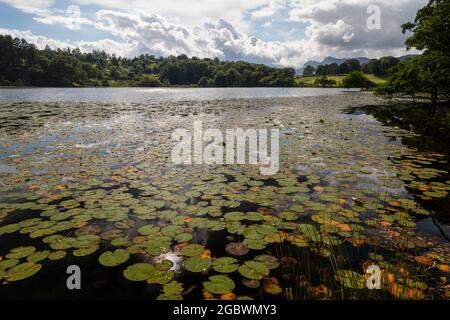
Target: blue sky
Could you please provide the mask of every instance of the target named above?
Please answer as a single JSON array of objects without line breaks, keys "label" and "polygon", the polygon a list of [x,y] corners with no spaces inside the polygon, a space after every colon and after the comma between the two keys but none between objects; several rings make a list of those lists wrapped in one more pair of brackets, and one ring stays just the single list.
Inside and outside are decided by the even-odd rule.
[{"label": "blue sky", "polygon": [[[232,60],[243,60],[274,65],[299,67],[306,61],[312,59],[319,60],[329,55],[340,57],[399,55],[405,54],[404,45],[405,36],[401,33],[400,24],[413,19],[417,10],[425,4],[425,0],[316,0],[207,0],[60,0],[0,0],[0,33],[21,37],[42,47],[46,45],[53,47],[78,47],[83,51],[102,50],[124,56],[131,56],[147,53],[164,56],[182,54],[201,57],[216,57]],[[367,28],[368,7],[375,4],[379,8],[381,28],[373,30]]]}]

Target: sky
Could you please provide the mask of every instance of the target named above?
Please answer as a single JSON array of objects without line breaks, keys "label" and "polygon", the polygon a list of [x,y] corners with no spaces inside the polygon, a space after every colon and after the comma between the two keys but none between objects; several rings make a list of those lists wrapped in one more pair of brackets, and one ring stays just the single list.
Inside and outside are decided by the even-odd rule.
[{"label": "sky", "polygon": [[216,57],[225,60],[242,60],[276,66],[300,68],[308,60],[321,60],[327,56],[340,58],[361,57],[377,58],[388,55],[399,56],[407,54],[404,44],[407,35],[402,34],[400,24],[414,20],[417,10],[426,4],[427,0],[69,0],[0,0],[0,34],[9,34],[26,40],[42,48],[47,45],[53,48],[80,48],[83,52],[101,50],[121,56],[131,57],[146,53],[161,56],[184,54],[201,58]]}]

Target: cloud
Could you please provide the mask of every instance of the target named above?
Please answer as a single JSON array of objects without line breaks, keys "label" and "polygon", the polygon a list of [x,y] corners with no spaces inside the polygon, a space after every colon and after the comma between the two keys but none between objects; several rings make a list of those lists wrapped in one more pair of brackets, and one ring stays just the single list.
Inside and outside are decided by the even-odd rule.
[{"label": "cloud", "polygon": [[230,23],[222,19],[212,22],[206,22],[198,26],[189,27],[169,22],[161,16],[154,14],[136,13],[132,14],[108,10],[100,10],[96,15],[97,19],[95,25],[98,29],[106,31],[127,41],[137,43],[134,54],[147,53],[161,56],[185,54],[190,56],[205,57],[217,57],[229,60],[243,60],[274,65],[294,65],[299,62],[297,57],[301,57],[302,46],[301,42],[267,42],[240,32]]},{"label": "cloud", "polygon": [[[241,60],[278,66],[301,67],[306,60],[321,59],[325,56],[332,55],[340,58],[361,56],[376,57],[387,55],[401,55],[405,53],[404,41],[405,37],[399,28],[402,23],[413,19],[417,11],[427,0],[321,0],[249,0],[245,4],[236,0],[208,2],[201,0],[190,3],[188,10],[185,0],[160,1],[122,0],[74,0],[78,5],[93,4],[100,5],[104,8],[86,18],[82,14],[78,16],[70,12],[48,8],[52,1],[48,0],[37,0],[34,18],[39,23],[62,26],[75,29],[74,26],[88,26],[110,34],[117,40],[106,39],[95,41],[63,42],[35,35],[29,31],[9,30],[34,43],[48,44],[52,47],[80,47],[81,51],[101,50],[129,57],[145,53],[161,56],[184,54],[201,58],[208,57],[217,57],[227,60]],[[259,25],[267,30],[281,24],[280,17],[288,18],[290,27],[295,22],[307,23],[305,38],[301,40],[267,41],[253,36],[238,22],[237,24],[222,17],[230,15],[227,10],[232,5],[231,11],[242,17],[242,12],[247,12],[249,17],[255,21],[263,19]],[[367,29],[367,6],[376,4],[381,8],[381,30],[371,30]],[[137,9],[133,11],[117,11],[119,6]],[[18,6],[24,1],[0,0]]]},{"label": "cloud", "polygon": [[221,18],[231,23],[246,32],[250,30],[249,24],[246,20],[243,13],[250,10],[266,5],[268,0],[226,0],[221,1],[201,0],[190,1],[186,0],[72,0],[74,4],[83,5],[97,5],[102,8],[114,10],[126,11],[130,8],[146,14],[155,14],[165,17],[171,22],[178,23],[188,26],[193,27],[207,21],[215,21]]},{"label": "cloud", "polygon": [[72,49],[79,48],[83,52],[91,52],[95,50],[103,50],[110,54],[122,52],[126,56],[128,52],[132,52],[137,44],[135,43],[122,43],[107,39],[96,41],[79,41],[75,42],[67,41],[61,41],[39,35],[34,35],[30,30],[25,31],[10,29],[0,28],[0,34],[4,34],[19,38],[24,39],[28,42],[36,45],[36,47],[42,50],[47,46],[53,49]]},{"label": "cloud", "polygon": [[268,3],[258,8],[250,13],[250,16],[254,19],[259,19],[264,18],[271,17],[276,14],[279,10],[286,8],[288,5],[287,0],[269,0]]},{"label": "cloud", "polygon": [[[407,36],[402,34],[400,25],[415,18],[416,11],[426,4],[427,0],[325,0],[292,0],[289,16],[291,20],[311,23],[306,31],[311,40],[325,46],[343,50],[344,52],[361,49],[368,51],[381,51],[392,52],[404,48],[404,43]],[[368,15],[367,8],[374,5],[380,9],[381,29],[368,29],[367,24]]]},{"label": "cloud", "polygon": [[23,11],[27,13],[38,13],[52,6],[54,1],[52,0],[35,0],[31,1],[27,0],[0,0],[0,2],[5,3]]},{"label": "cloud", "polygon": [[75,5],[70,5],[65,11],[61,10],[44,10],[40,12],[35,14],[34,20],[38,22],[43,24],[54,25],[61,25],[68,29],[75,30],[80,30],[82,26],[87,25],[94,25],[94,22],[89,19],[85,18],[81,16],[81,11],[79,7]]}]

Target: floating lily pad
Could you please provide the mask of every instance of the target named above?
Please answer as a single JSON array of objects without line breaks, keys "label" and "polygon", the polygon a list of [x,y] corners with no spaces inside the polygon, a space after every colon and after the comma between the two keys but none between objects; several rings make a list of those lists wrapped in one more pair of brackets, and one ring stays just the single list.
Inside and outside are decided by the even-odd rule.
[{"label": "floating lily pad", "polygon": [[103,253],[99,258],[99,262],[104,266],[110,267],[114,267],[119,265],[125,262],[129,259],[130,255],[128,251],[123,249],[118,249],[113,252],[109,251]]},{"label": "floating lily pad", "polygon": [[131,265],[124,270],[123,274],[125,278],[131,281],[144,281],[148,279],[151,275],[155,268],[153,265],[146,263],[138,263]]},{"label": "floating lily pad", "polygon": [[220,257],[222,258],[215,259],[212,264],[212,269],[218,272],[225,273],[230,273],[235,271],[239,269],[238,261],[237,259],[230,257]]},{"label": "floating lily pad", "polygon": [[174,273],[170,271],[158,270],[154,269],[150,274],[149,278],[146,279],[147,283],[152,284],[159,284],[163,285],[168,283],[173,279],[174,275]]},{"label": "floating lily pad", "polygon": [[36,264],[32,262],[26,262],[17,265],[8,270],[7,271],[4,276],[6,280],[10,282],[22,280],[26,278],[30,277],[35,274],[42,268],[42,264]]},{"label": "floating lily pad", "polygon": [[204,285],[205,289],[214,294],[225,294],[233,291],[235,287],[234,281],[227,276],[223,275],[215,275],[208,277],[209,281],[207,281],[203,282],[203,287]]},{"label": "floating lily pad", "polygon": [[207,258],[202,258],[198,256],[193,256],[184,261],[184,268],[190,271],[195,273],[202,272],[210,268],[212,264],[212,263],[211,259]]},{"label": "floating lily pad", "polygon": [[241,275],[249,279],[259,280],[260,279],[269,275],[270,271],[268,267],[264,264],[260,262],[256,261],[247,261],[242,265],[240,266],[238,270]]},{"label": "floating lily pad", "polygon": [[191,257],[200,255],[205,249],[203,245],[197,244],[191,244],[186,246],[181,249],[181,253],[185,256]]},{"label": "floating lily pad", "polygon": [[241,243],[235,243],[233,242],[226,245],[226,251],[233,255],[238,256],[242,256],[248,253],[249,251],[248,247],[245,244]]},{"label": "floating lily pad", "polygon": [[25,247],[18,247],[10,250],[10,254],[9,252],[6,256],[8,259],[18,259],[29,256],[29,255],[33,254],[36,250],[36,248],[32,246],[29,246]]},{"label": "floating lily pad", "polygon": [[277,258],[273,256],[269,255],[259,255],[254,258],[254,260],[260,262],[264,264],[270,269],[274,269],[278,268],[280,264]]}]

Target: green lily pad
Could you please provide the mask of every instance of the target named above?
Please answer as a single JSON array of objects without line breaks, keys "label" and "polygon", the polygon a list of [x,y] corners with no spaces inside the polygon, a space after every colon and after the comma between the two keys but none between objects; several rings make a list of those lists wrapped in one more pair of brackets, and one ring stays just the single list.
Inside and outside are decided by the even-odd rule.
[{"label": "green lily pad", "polygon": [[110,267],[114,267],[119,265],[127,261],[130,257],[130,255],[128,251],[123,249],[118,249],[113,252],[109,251],[103,253],[99,258],[99,262],[104,266]]},{"label": "green lily pad", "polygon": [[212,264],[212,269],[218,272],[225,273],[230,273],[235,271],[239,269],[238,261],[237,259],[230,257],[220,257],[222,258],[215,259]]},{"label": "green lily pad", "polygon": [[27,261],[35,263],[39,262],[45,259],[49,256],[50,252],[51,251],[46,250],[44,251],[39,251],[32,254],[27,257]]},{"label": "green lily pad", "polygon": [[189,257],[201,255],[205,249],[203,245],[197,244],[191,244],[184,247],[180,250],[183,255]]},{"label": "green lily pad", "polygon": [[195,273],[202,272],[210,268],[212,264],[212,263],[211,259],[207,258],[206,259],[202,258],[199,256],[193,256],[184,261],[184,268],[190,271]]},{"label": "green lily pad", "polygon": [[204,283],[203,284],[204,288],[211,293],[216,294],[224,294],[229,293],[233,291],[235,287],[234,281],[227,276],[223,275],[215,275],[208,277],[209,281],[202,282]]},{"label": "green lily pad", "polygon": [[77,257],[80,257],[89,255],[95,252],[99,249],[99,245],[95,244],[88,247],[79,248],[73,251],[73,255]]},{"label": "green lily pad", "polygon": [[131,281],[144,281],[148,279],[151,275],[155,268],[153,265],[146,263],[137,263],[126,267],[128,268],[124,270],[123,274],[125,278]]},{"label": "green lily pad", "polygon": [[18,247],[10,250],[10,254],[9,252],[6,256],[8,259],[18,259],[29,256],[29,255],[33,254],[36,250],[36,248],[32,246],[29,246],[25,247]]},{"label": "green lily pad", "polygon": [[249,279],[258,280],[263,278],[269,275],[270,271],[268,267],[263,263],[256,261],[246,261],[244,264],[239,267],[238,272],[243,276]]},{"label": "green lily pad", "polygon": [[160,228],[152,225],[146,225],[144,226],[143,226],[138,229],[138,233],[142,235],[149,235],[154,234],[158,232],[159,232]]},{"label": "green lily pad", "polygon": [[174,273],[170,271],[158,270],[154,269],[150,274],[149,278],[146,279],[147,283],[152,284],[159,284],[163,285],[168,283],[173,279],[174,275]]},{"label": "green lily pad", "polygon": [[13,267],[6,272],[4,276],[6,280],[10,282],[22,280],[27,278],[30,277],[36,273],[42,268],[42,264],[36,264],[32,262],[26,262],[17,265]]},{"label": "green lily pad", "polygon": [[259,255],[254,258],[254,260],[260,262],[264,264],[270,269],[274,269],[278,268],[280,264],[277,258],[273,256],[269,255]]}]

